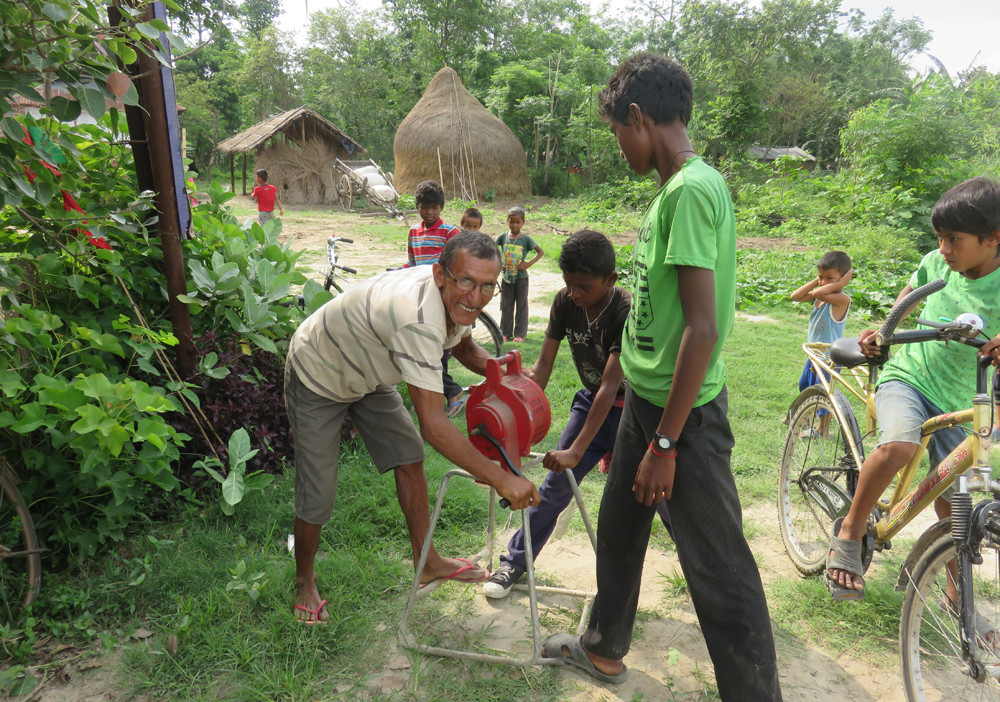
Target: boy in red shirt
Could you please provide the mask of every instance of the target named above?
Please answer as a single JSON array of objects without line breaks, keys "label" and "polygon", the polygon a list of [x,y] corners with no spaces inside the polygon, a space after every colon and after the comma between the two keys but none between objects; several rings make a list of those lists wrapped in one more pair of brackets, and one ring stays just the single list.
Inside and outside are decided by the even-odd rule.
[{"label": "boy in red shirt", "polygon": [[274,210],[276,204],[282,217],[283,215],[283,208],[278,197],[278,193],[275,186],[268,184],[268,172],[264,169],[256,169],[255,176],[256,187],[252,191],[251,199],[258,203],[258,220],[261,225],[274,218]]}]

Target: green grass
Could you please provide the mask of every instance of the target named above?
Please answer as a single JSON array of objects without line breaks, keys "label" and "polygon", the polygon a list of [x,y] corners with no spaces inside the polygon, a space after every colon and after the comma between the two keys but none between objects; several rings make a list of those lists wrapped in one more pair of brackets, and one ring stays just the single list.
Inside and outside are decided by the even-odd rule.
[{"label": "green grass", "polygon": [[[206,507],[176,505],[171,519],[157,522],[77,572],[46,573],[43,596],[23,632],[0,631],[0,640],[12,660],[26,662],[31,644],[45,635],[90,644],[93,656],[113,647],[122,651],[121,687],[125,695],[145,695],[159,699],[208,699],[287,700],[343,699],[564,700],[572,684],[548,666],[529,670],[404,653],[396,646],[396,630],[412,575],[409,541],[390,476],[379,476],[360,443],[342,450],[336,509],[323,531],[317,571],[331,617],[328,627],[297,626],[291,615],[294,562],[285,545],[293,520],[293,485],[291,471],[263,491],[250,494],[231,517],[222,516],[213,498]],[[730,418],[736,439],[732,465],[744,505],[772,501],[784,434],[783,415],[797,394],[808,310],[786,303],[742,310],[724,352],[728,375]],[[861,605],[832,605],[819,579],[793,579],[772,584],[768,593],[780,639],[786,642],[802,640],[845,652],[860,638],[878,655],[890,657],[901,598],[890,588],[899,564],[882,555],[884,576],[870,581],[868,601]],[[468,554],[480,549],[488,510],[483,489],[466,480],[453,481],[434,540],[440,552]],[[474,588],[443,588],[426,600],[425,634],[456,637],[467,646],[484,646],[489,627],[455,628],[464,604],[478,594]],[[550,433],[534,450],[554,449],[580,382],[564,344],[547,387],[552,417]],[[534,229],[531,210],[525,227],[547,252],[536,270],[555,271],[563,235]],[[546,318],[534,317],[528,341],[518,346],[528,367],[540,352]],[[580,487],[595,519],[606,477],[596,470]],[[425,467],[432,496],[451,463],[429,448]],[[401,226],[374,221],[364,230],[383,239],[398,240]],[[503,231],[505,213],[486,206],[486,232],[495,235]],[[650,547],[666,552],[675,547],[656,519]],[[286,218],[326,217],[334,221],[341,213],[287,208]],[[652,576],[667,581],[682,598],[686,584],[679,571]],[[570,207],[559,226],[584,226],[583,213]],[[639,637],[644,622],[663,613],[641,611],[637,624]],[[553,628],[570,615],[547,613]],[[584,535],[582,520],[574,519],[569,532]],[[409,667],[393,668],[387,662],[403,657]],[[153,632],[150,637],[134,638],[140,628]],[[176,653],[169,653],[171,636],[177,639]],[[862,324],[853,322],[847,333],[856,333]],[[454,421],[464,430],[464,416]],[[541,468],[531,476],[541,481]]]}]

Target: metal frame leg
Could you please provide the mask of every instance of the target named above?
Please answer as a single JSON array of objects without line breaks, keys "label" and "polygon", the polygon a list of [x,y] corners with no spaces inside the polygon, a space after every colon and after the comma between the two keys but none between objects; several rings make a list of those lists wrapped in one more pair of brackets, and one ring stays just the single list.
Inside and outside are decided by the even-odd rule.
[{"label": "metal frame leg", "polygon": [[[400,623],[399,634],[401,645],[409,649],[438,656],[512,665],[522,667],[534,665],[554,665],[563,663],[560,658],[543,657],[537,593],[547,593],[578,597],[584,599],[577,633],[583,633],[596,593],[557,587],[539,586],[535,582],[534,558],[530,527],[530,516],[527,509],[521,510],[525,536],[527,585],[517,584],[514,589],[528,590],[532,631],[533,655],[527,658],[489,654],[424,645],[418,643],[409,628],[409,622],[417,599],[440,585],[441,581],[432,582],[421,588],[420,580],[432,542],[434,532],[441,512],[448,483],[452,477],[464,477],[475,480],[474,476],[461,469],[453,469],[446,473],[439,488],[426,537],[417,564],[413,582]],[[497,493],[491,486],[489,494],[487,545],[474,558],[478,560],[485,558],[486,563],[492,565],[495,535],[495,524]],[[575,477],[571,471],[566,471],[575,498],[589,535],[592,546],[596,550],[596,536]]]}]

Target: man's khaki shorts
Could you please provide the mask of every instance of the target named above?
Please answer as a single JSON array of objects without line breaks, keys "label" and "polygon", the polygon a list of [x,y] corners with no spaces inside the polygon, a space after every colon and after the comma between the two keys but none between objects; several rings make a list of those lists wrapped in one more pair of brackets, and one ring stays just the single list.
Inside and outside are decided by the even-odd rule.
[{"label": "man's khaki shorts", "polygon": [[342,424],[348,415],[352,418],[369,452],[373,463],[381,474],[399,466],[423,462],[425,456],[423,441],[402,401],[401,396],[394,386],[381,386],[371,393],[351,403],[340,403],[316,394],[301,383],[294,370],[286,367],[285,400],[295,448],[295,515],[309,524],[322,524],[330,519],[336,494],[339,448]]}]

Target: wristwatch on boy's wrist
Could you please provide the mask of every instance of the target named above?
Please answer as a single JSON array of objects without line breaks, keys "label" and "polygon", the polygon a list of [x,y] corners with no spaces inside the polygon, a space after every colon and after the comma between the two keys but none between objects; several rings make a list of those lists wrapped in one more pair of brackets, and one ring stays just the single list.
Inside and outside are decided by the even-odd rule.
[{"label": "wristwatch on boy's wrist", "polygon": [[669,452],[676,449],[676,443],[674,439],[664,434],[656,433],[652,443],[660,451],[665,452]]}]

